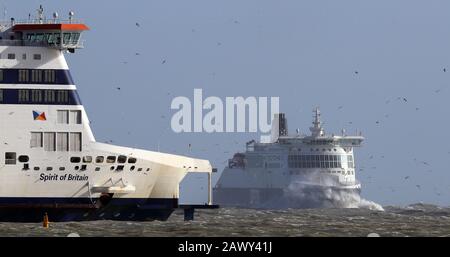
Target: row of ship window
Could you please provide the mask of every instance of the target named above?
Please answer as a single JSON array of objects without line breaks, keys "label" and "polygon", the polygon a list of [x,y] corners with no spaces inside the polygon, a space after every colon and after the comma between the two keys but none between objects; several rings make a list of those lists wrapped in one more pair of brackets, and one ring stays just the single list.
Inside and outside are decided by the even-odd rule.
[{"label": "row of ship window", "polygon": [[[106,158],[103,156],[97,156],[95,159],[95,163],[100,164],[105,162],[109,164],[113,164],[117,163],[124,165],[111,166],[109,170],[123,171],[126,163],[131,164],[135,164],[137,161],[137,159],[133,157],[128,158],[125,156],[121,155],[117,157],[115,156],[107,156]],[[5,152],[5,165],[16,165],[18,161],[25,164],[23,170],[29,170],[29,156],[25,155],[16,156],[18,155],[14,152]],[[85,156],[83,157],[71,157],[69,162],[77,164],[82,162],[81,166],[75,166],[74,169],[84,171],[82,170],[87,170],[87,164],[93,163],[93,156]],[[137,171],[144,171],[142,170],[150,171],[150,168],[137,168]],[[136,170],[136,166],[132,165],[129,169],[132,171]],[[46,167],[46,171],[52,171],[54,167]],[[35,171],[39,171],[40,167],[36,166],[33,168]],[[99,171],[102,169],[99,167],[95,167],[95,171]],[[60,167],[59,170],[64,171],[66,167]]]},{"label": "row of ship window", "polygon": [[49,45],[60,45],[61,41],[61,37],[63,38],[63,44],[77,44],[80,38],[80,33],[64,33],[61,35],[61,33],[27,33],[26,40],[32,43],[41,43],[43,42],[48,44]]},{"label": "row of ship window", "polygon": [[[344,175],[354,175],[354,171],[352,170],[350,170],[346,172],[342,170],[326,170],[324,171],[320,171],[323,173],[327,173],[331,174],[342,173]],[[297,170],[295,171],[290,170],[290,172],[289,170],[290,175],[301,175],[302,171]]]},{"label": "row of ship window", "polygon": [[[56,72],[55,70],[47,69],[19,69],[17,74],[18,78],[18,82],[24,82],[43,83],[41,82],[48,83],[55,83],[56,81]],[[1,81],[5,80],[4,71],[0,69],[0,81]]]},{"label": "row of ship window", "polygon": [[31,136],[30,145],[31,148],[42,148],[46,151],[57,151],[64,152],[69,151],[78,152],[82,151],[82,132],[31,132]]},{"label": "row of ship window", "polygon": [[[16,54],[14,53],[8,53],[7,55],[6,53],[6,58],[3,58],[3,55],[0,54],[0,59],[8,59],[12,60],[16,59]],[[40,54],[33,54],[33,60],[40,60],[42,59],[42,55]],[[22,59],[25,60],[27,59],[27,54],[25,53],[22,54]]]},{"label": "row of ship window", "polygon": [[[41,103],[59,103],[63,104],[65,103],[69,103],[69,90],[57,90],[35,89],[19,89],[17,97],[18,97],[18,103],[28,103],[30,102],[38,104]],[[0,89],[0,102],[4,102],[4,90]]]},{"label": "row of ship window", "polygon": [[[288,155],[288,167],[291,168],[342,168],[341,155]],[[353,159],[353,155],[347,155],[347,162],[348,168],[354,168]]]}]

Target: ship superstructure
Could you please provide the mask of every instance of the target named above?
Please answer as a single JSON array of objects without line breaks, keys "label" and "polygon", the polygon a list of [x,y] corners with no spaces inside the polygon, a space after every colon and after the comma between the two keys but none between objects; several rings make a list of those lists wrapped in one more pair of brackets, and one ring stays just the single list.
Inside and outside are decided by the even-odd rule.
[{"label": "ship superstructure", "polygon": [[[68,20],[62,21],[55,12],[52,19],[45,19],[43,7],[40,7],[36,18],[20,21],[13,19],[9,22],[1,24],[0,35],[0,221],[41,221],[44,214],[48,214],[50,221],[106,219],[138,220],[167,219],[176,208],[184,208],[188,219],[193,217],[193,207],[212,207],[210,176],[212,168],[209,161],[182,156],[118,146],[96,142],[85,110],[82,104],[64,56],[68,52],[74,53],[76,49],[83,48],[82,33],[90,28],[74,18],[74,13],[70,12]],[[190,194],[195,195],[195,199],[189,198]]]},{"label": "ship superstructure", "polygon": [[323,202],[331,202],[326,206],[333,206],[331,194],[338,192],[349,192],[359,196],[361,186],[355,176],[355,165],[353,151],[354,147],[359,147],[364,139],[361,135],[347,136],[343,130],[341,135],[327,135],[322,126],[320,111],[317,107],[314,111],[314,118],[313,125],[310,129],[311,135],[303,135],[298,132],[292,135],[288,133],[287,120],[283,113],[275,114],[272,125],[271,138],[270,142],[257,142],[253,140],[246,143],[246,151],[242,153],[237,153],[228,161],[228,165],[224,170],[214,189],[214,201],[222,205],[258,207],[276,201],[290,197],[296,199],[294,207],[317,207],[324,206]]}]

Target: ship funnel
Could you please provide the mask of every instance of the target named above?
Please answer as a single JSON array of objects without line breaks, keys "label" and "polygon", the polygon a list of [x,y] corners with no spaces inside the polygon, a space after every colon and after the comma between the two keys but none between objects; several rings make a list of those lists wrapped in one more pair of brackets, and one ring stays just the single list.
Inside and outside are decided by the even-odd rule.
[{"label": "ship funnel", "polygon": [[274,119],[272,120],[271,137],[271,142],[276,142],[280,136],[288,136],[287,120],[284,113],[279,113],[274,115]]}]

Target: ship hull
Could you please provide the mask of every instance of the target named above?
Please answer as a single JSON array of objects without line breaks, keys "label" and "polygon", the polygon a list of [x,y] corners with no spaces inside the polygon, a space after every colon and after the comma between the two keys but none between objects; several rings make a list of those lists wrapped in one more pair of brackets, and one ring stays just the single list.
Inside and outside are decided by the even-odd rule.
[{"label": "ship hull", "polygon": [[51,222],[85,221],[98,220],[116,220],[139,221],[146,221],[159,220],[164,221],[168,219],[172,213],[178,206],[178,199],[152,199],[130,198],[112,199],[107,205],[103,206],[98,202],[94,202],[89,198],[0,198],[0,222],[42,222],[46,212]]},{"label": "ship hull", "polygon": [[297,208],[301,209],[312,208],[340,208],[345,207],[347,199],[350,197],[352,201],[359,201],[361,189],[357,187],[355,188],[344,188],[313,185],[302,185],[301,187],[294,190],[290,188],[214,188],[213,193],[214,203],[224,207],[264,208]]}]

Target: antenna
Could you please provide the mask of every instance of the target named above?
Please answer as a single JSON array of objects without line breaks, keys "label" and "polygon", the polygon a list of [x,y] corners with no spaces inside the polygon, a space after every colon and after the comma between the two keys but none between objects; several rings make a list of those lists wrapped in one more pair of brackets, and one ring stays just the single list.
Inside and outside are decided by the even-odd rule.
[{"label": "antenna", "polygon": [[73,18],[74,14],[75,15],[73,11],[70,11],[69,14],[69,21],[72,22]]},{"label": "antenna", "polygon": [[39,22],[42,23],[44,19],[44,14],[43,16],[44,10],[42,6],[41,4],[38,10],[37,10]]},{"label": "antenna", "polygon": [[53,13],[53,18],[56,23],[57,18],[58,20],[59,14],[56,12]]}]

